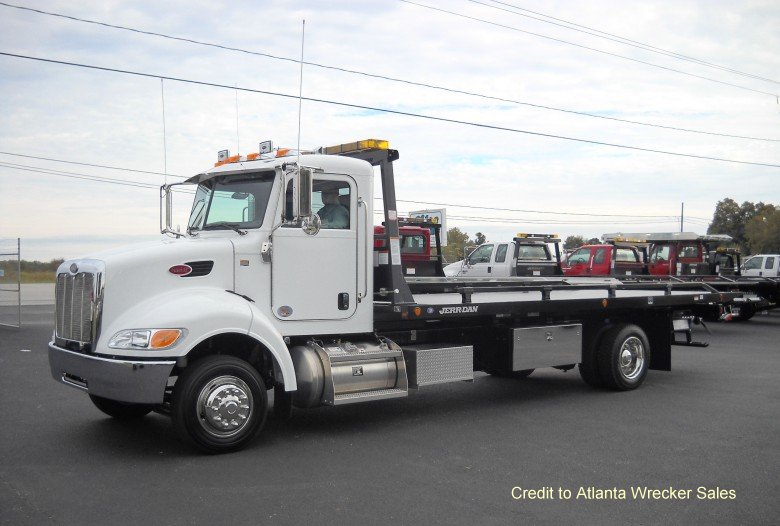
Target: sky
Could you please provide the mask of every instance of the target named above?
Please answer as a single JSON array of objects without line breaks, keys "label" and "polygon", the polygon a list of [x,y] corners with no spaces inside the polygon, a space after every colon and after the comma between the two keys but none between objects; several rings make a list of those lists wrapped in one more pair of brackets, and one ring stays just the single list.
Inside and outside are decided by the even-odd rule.
[{"label": "sky", "polygon": [[[510,239],[517,231],[598,237],[607,232],[678,231],[684,202],[684,230],[705,233],[719,199],[780,204],[780,31],[780,4],[775,0],[730,2],[710,0],[616,1],[451,0],[184,2],[15,0],[0,5],[0,141],[0,240],[21,237],[23,259],[72,258],[114,246],[159,238],[159,184],[211,168],[220,149],[243,154],[257,151],[259,141],[272,140],[275,146],[297,147],[302,41],[303,45],[302,94],[301,111],[300,148],[311,148],[369,138],[386,139],[401,155],[394,168],[400,213],[429,208],[447,208],[448,225],[493,241]],[[141,76],[13,57],[8,54],[136,72]],[[116,179],[139,187],[86,178]],[[128,28],[118,29],[73,18]],[[8,4],[50,13],[16,9]]]}]

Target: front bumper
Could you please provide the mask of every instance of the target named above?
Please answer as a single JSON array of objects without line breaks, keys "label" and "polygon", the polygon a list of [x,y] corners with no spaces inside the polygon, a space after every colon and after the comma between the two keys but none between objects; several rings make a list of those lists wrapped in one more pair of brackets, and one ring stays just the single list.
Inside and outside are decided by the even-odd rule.
[{"label": "front bumper", "polygon": [[52,375],[59,382],[86,391],[90,394],[122,402],[133,403],[158,404],[162,403],[168,379],[176,361],[135,361],[97,357],[67,350],[57,346],[52,341],[48,346],[49,362]]}]

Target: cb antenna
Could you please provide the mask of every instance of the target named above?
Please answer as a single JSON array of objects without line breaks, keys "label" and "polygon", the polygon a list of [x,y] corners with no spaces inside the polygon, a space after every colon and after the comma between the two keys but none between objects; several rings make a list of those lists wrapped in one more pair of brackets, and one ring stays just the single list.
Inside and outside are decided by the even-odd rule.
[{"label": "cb antenna", "polygon": [[298,122],[297,158],[297,163],[300,167],[300,148],[301,126],[302,100],[303,71],[304,48],[305,36],[305,18],[302,22],[301,54],[300,65],[299,101]]}]

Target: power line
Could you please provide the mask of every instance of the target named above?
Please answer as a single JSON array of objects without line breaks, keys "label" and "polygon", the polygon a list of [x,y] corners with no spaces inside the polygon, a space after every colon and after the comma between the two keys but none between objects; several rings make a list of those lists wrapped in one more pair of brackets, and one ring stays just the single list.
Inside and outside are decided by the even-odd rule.
[{"label": "power line", "polygon": [[[502,223],[517,224],[550,225],[578,225],[582,224],[595,225],[608,225],[612,224],[631,225],[642,225],[679,224],[679,218],[666,220],[656,221],[587,221],[573,220],[569,221],[559,220],[545,220],[522,218],[509,218],[503,217],[493,218],[489,218],[470,216],[448,215],[446,219],[471,222],[504,224]],[[374,215],[383,215],[382,211],[375,210]]]},{"label": "power line", "polygon": [[[538,224],[613,224],[617,221],[621,224],[654,224],[679,223],[679,216],[656,216],[580,213],[540,211],[485,207],[447,203],[428,203],[443,206],[514,212],[572,216],[617,217],[623,217],[629,219],[611,220],[590,220],[574,219],[569,221],[563,220],[539,218],[530,219],[526,218],[479,217],[464,215],[450,214],[448,218],[488,222],[514,222]],[[13,163],[0,162],[0,167],[29,172],[111,184],[149,189],[158,189],[159,186],[155,184],[96,176],[75,172],[70,172]],[[193,194],[195,192],[176,188],[174,191]],[[397,200],[401,202],[426,203],[418,201]],[[658,219],[661,221],[647,221],[643,219]],[[381,214],[381,211],[375,211],[374,214]],[[373,198],[377,201],[381,201],[381,198]],[[694,218],[685,218],[689,220]]]},{"label": "power line", "polygon": [[[462,90],[458,89],[375,74],[339,67],[303,61],[304,65],[404,84],[458,94],[541,109],[630,124],[671,130],[676,131],[750,140],[780,142],[780,139],[773,139],[722,133],[649,123],[595,114],[522,101]],[[180,37],[97,21],[0,2],[0,5],[49,16],[63,18],[75,21],[126,31],[193,44],[268,58],[298,64],[302,62],[297,59],[280,56],[202,41]]]},{"label": "power line", "polygon": [[[717,69],[739,75],[776,84],[780,84],[777,80],[772,79],[734,69],[692,57],[679,53],[617,35],[534,11],[509,3],[496,0],[489,0],[494,3],[512,8],[506,9],[477,0],[467,0],[467,1],[487,7],[564,28],[633,47],[647,51]],[[551,20],[529,15],[524,13],[532,13]]]},{"label": "power line", "polygon": [[[506,208],[490,207],[471,205],[463,205],[448,203],[431,202],[423,201],[397,199],[396,202],[401,202],[437,206],[454,207],[485,210],[504,211],[526,213],[549,214],[564,214],[560,212],[544,211]],[[672,219],[677,218],[678,221],[680,216],[650,215],[622,214],[586,213],[582,213],[566,212],[565,215],[587,216],[596,217],[628,217],[659,218]]]},{"label": "power line", "polygon": [[458,17],[526,34],[591,51],[664,70],[720,84],[777,98],[778,94],[759,90],[736,84],[731,83],[657,64],[598,49],[557,38],[490,21],[451,11],[414,2],[410,0],[398,0],[401,2]]},{"label": "power line", "polygon": [[[644,218],[673,219],[679,221],[679,216],[623,214],[589,213],[561,212],[524,209],[500,208],[492,206],[488,207],[484,206],[411,200],[398,199],[395,201],[400,202],[434,206],[488,210],[557,215],[570,215],[604,217],[627,217]],[[0,151],[0,154],[70,164],[82,165],[124,171],[160,175],[164,174],[157,172],[149,172],[120,167],[85,163],[53,158],[26,155]],[[686,216],[686,220],[699,220],[709,222],[708,218],[693,216]],[[176,177],[184,178],[186,176],[172,175]],[[378,196],[375,200],[383,200]]]},{"label": "power line", "polygon": [[132,71],[29,56],[4,52],[0,52],[0,55],[30,60],[109,72],[119,73],[149,78],[168,80],[196,85],[200,85],[267,95],[351,108],[405,116],[429,120],[528,135],[551,138],[651,153],[747,165],[763,166],[775,168],[780,168],[778,164],[745,161],[653,149],[558,135],[461,120],[390,109],[355,104],[274,92],[270,91],[231,86],[222,84]]},{"label": "power line", "polygon": [[[4,151],[0,151],[0,154],[39,160],[43,160],[78,165],[100,168],[124,171],[147,174],[158,175],[166,175],[165,173],[159,172],[141,170],[126,168],[95,164],[80,162],[57,159],[37,156],[26,155],[8,152]],[[168,176],[180,178],[187,178],[184,176],[171,174],[167,174]]]},{"label": "power line", "polygon": [[49,175],[100,182],[116,184],[124,186],[128,186],[142,188],[159,188],[159,186],[150,183],[134,182],[97,176],[91,176],[77,173],[54,170],[0,162],[0,167],[9,168],[24,171]]},{"label": "power line", "polygon": [[[100,176],[95,176],[74,172],[69,172],[12,163],[0,162],[0,167],[29,172],[90,181],[114,184],[124,186],[148,189],[159,189],[160,185],[149,183],[104,177]],[[172,189],[175,192],[194,194],[194,191],[179,189]]]}]

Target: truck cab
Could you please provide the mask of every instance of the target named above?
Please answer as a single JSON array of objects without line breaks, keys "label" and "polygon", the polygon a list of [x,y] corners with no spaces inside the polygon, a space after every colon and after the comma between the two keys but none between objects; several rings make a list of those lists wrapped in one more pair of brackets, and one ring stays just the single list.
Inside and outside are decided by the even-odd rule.
[{"label": "truck cab", "polygon": [[450,276],[485,277],[498,277],[525,276],[534,277],[562,275],[560,262],[559,237],[554,234],[536,234],[518,233],[511,241],[487,243],[478,246],[462,261],[448,266],[445,273]]},{"label": "truck cab", "polygon": [[742,267],[742,275],[752,277],[765,277],[776,278],[780,277],[780,254],[758,254],[747,259]]},{"label": "truck cab", "polygon": [[609,243],[594,245],[584,245],[570,254],[563,269],[564,276],[626,276],[647,274],[644,252],[635,245],[621,242],[614,241]]}]

